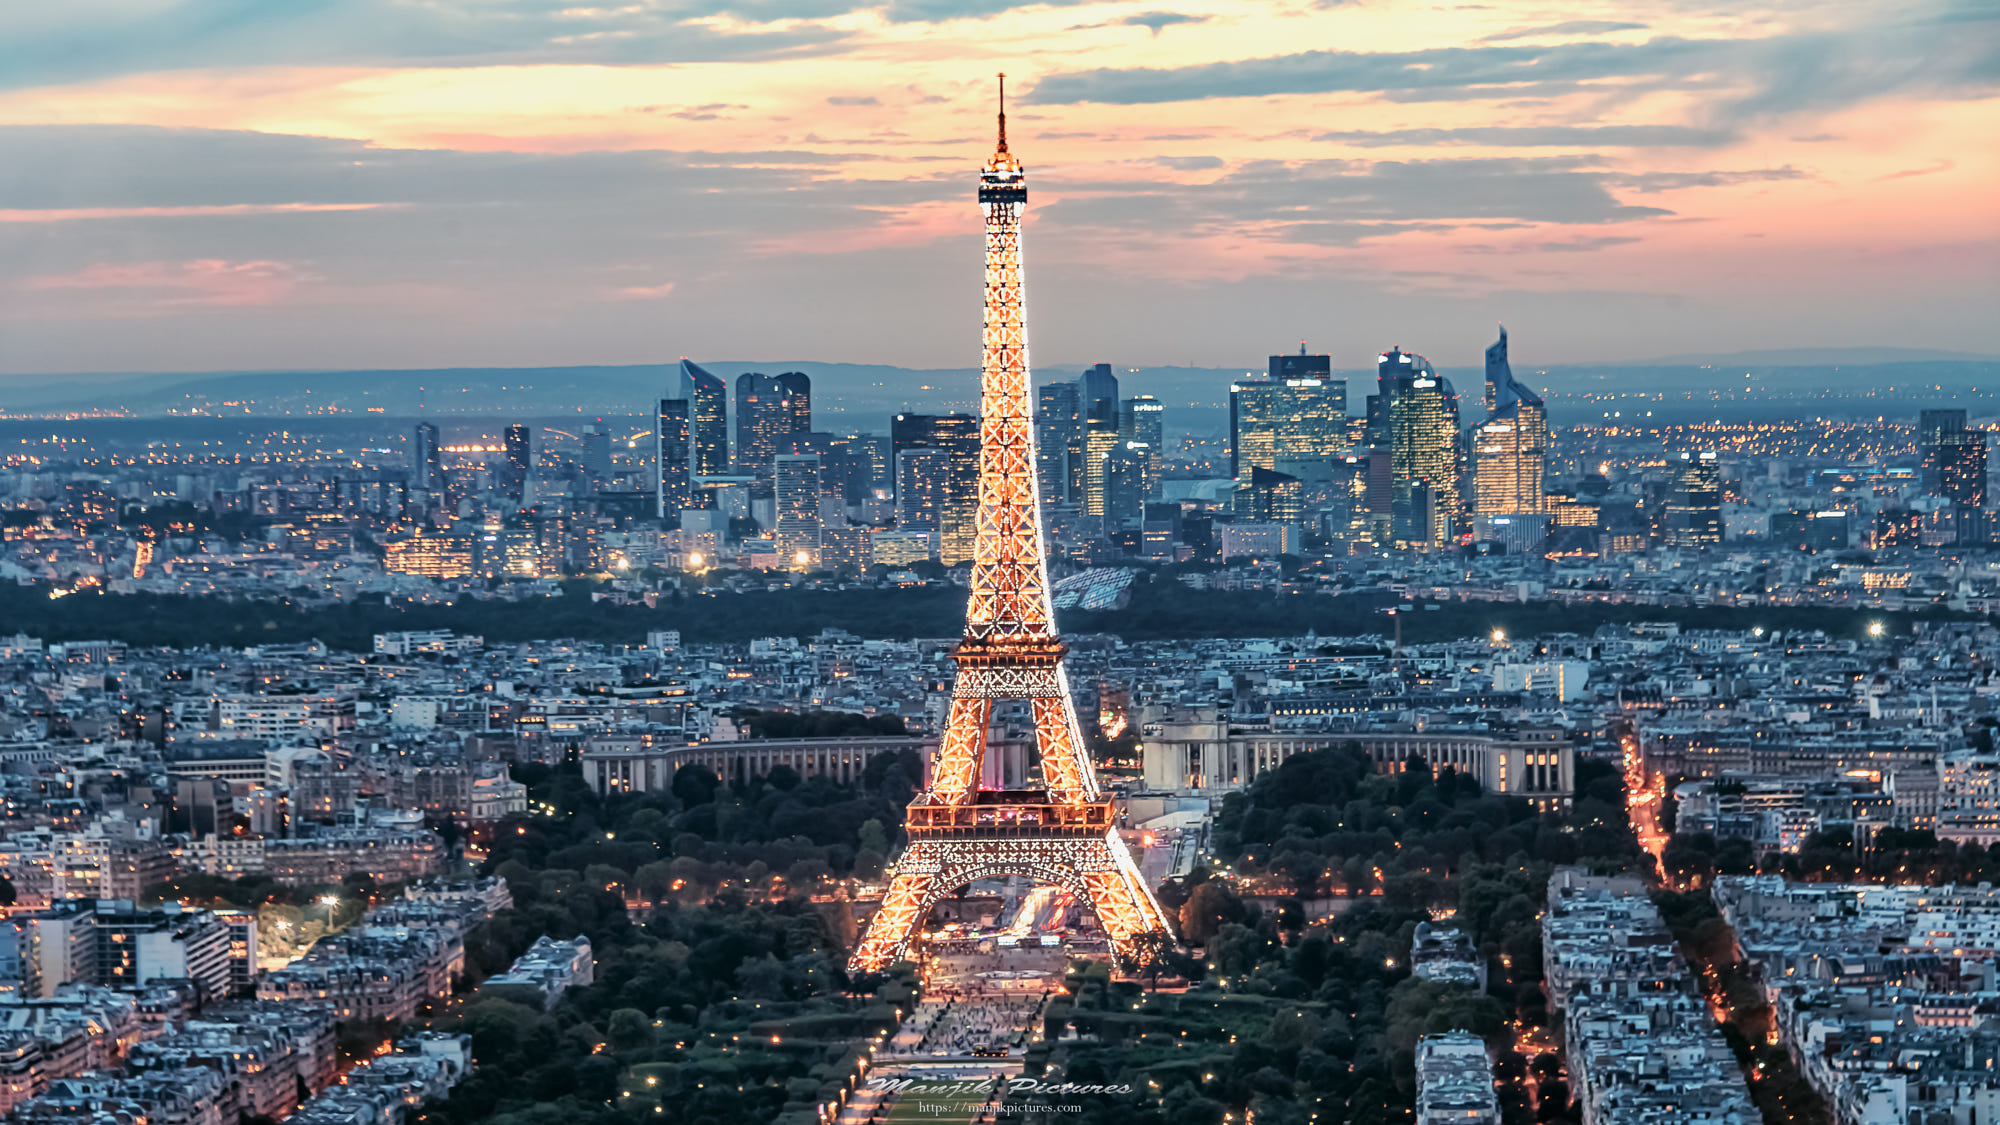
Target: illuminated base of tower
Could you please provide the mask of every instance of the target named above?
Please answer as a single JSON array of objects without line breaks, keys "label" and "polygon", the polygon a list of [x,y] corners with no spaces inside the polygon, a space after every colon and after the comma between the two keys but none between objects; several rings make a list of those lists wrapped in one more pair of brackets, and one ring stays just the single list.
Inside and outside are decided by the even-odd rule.
[{"label": "illuminated base of tower", "polygon": [[[912,841],[897,861],[891,886],[849,964],[850,973],[880,972],[903,958],[934,906],[949,894],[975,880],[1015,875],[1066,888],[1091,905],[1121,962],[1132,969],[1151,965],[1174,941],[1167,919],[1149,892],[1122,838],[1109,826],[1110,801],[1073,807],[992,802],[951,806],[925,806],[921,798],[910,806]],[[1070,827],[1028,823],[1057,808],[1095,823]],[[940,822],[959,821],[957,825],[918,826],[927,816]]]}]

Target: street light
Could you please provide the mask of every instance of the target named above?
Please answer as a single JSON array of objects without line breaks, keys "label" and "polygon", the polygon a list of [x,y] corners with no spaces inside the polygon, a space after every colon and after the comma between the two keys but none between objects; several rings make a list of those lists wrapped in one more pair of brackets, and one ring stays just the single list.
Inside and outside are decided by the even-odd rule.
[{"label": "street light", "polygon": [[1873,621],[1868,626],[1868,636],[1878,638],[1884,634],[1885,628],[1882,622],[1878,621]]}]

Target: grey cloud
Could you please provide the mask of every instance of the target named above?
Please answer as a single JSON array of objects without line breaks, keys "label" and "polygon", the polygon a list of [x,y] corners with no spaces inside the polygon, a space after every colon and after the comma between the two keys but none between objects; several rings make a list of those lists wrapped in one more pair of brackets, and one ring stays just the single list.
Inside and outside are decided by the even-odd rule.
[{"label": "grey cloud", "polygon": [[1312,140],[1336,142],[1364,147],[1472,145],[1506,147],[1720,147],[1734,142],[1739,135],[1732,130],[1666,125],[1615,125],[1607,126],[1507,126],[1327,132],[1316,135]]},{"label": "grey cloud", "polygon": [[630,64],[765,58],[843,50],[846,33],[821,25],[765,32],[730,34],[688,20],[725,11],[750,21],[836,16],[855,6],[847,0],[672,0],[668,4],[595,9],[531,0],[438,0],[420,5],[388,0],[186,0],[141,11],[114,0],[67,0],[63,5],[0,5],[0,87],[16,88],[69,83],[125,74],[215,66],[272,65],[379,65],[416,62],[438,66],[558,63]]},{"label": "grey cloud", "polygon": [[1221,158],[1213,156],[1162,156],[1151,158],[1150,162],[1181,171],[1191,171],[1210,170],[1222,167],[1225,163]]},{"label": "grey cloud", "polygon": [[1630,30],[1644,30],[1648,25],[1640,23],[1593,20],[1573,20],[1554,24],[1514,29],[1481,37],[1483,42],[1502,42],[1534,37],[1602,34]]},{"label": "grey cloud", "polygon": [[871,95],[837,95],[826,98],[827,105],[842,107],[876,106],[880,104],[879,99]]},{"label": "grey cloud", "polygon": [[1607,177],[1608,182],[1645,194],[1696,187],[1719,187],[1752,182],[1806,179],[1806,173],[1786,165],[1782,168],[1733,171],[1679,172],[1651,172],[1632,174],[1615,174]]},{"label": "grey cloud", "polygon": [[1190,15],[1182,13],[1162,11],[1155,11],[1128,16],[1118,22],[1123,26],[1146,27],[1156,36],[1164,28],[1170,26],[1206,22],[1210,17]]},{"label": "grey cloud", "polygon": [[1715,90],[1706,112],[1717,126],[1745,118],[1831,108],[1890,95],[1961,97],[1982,95],[2000,87],[2000,35],[1967,31],[1966,24],[2000,21],[2000,8],[1961,1],[1916,10],[1897,8],[1878,25],[1740,40],[1659,37],[1640,44],[1585,42],[1554,45],[1499,45],[1392,52],[1311,51],[1272,57],[1175,68],[1100,69],[1051,74],[1030,90],[1029,100],[1049,104],[1142,104],[1218,98],[1345,92],[1373,93],[1398,101],[1559,96],[1615,79],[1617,90]]},{"label": "grey cloud", "polygon": [[1595,236],[1578,238],[1562,241],[1547,241],[1536,244],[1536,249],[1545,252],[1590,252],[1615,246],[1639,242],[1639,238],[1631,236]]},{"label": "grey cloud", "polygon": [[1041,211],[1048,222],[1069,226],[1108,228],[1159,228],[1162,224],[1198,233],[1236,232],[1254,223],[1287,240],[1343,244],[1411,229],[1442,230],[1468,223],[1490,226],[1517,223],[1596,225],[1669,215],[1664,209],[1621,203],[1608,188],[1613,174],[1598,169],[1590,158],[1560,157],[1362,163],[1338,160],[1297,162],[1253,161],[1207,184],[1148,189],[1134,185],[1056,183],[1062,192],[1103,191],[1102,196],[1067,195]]}]

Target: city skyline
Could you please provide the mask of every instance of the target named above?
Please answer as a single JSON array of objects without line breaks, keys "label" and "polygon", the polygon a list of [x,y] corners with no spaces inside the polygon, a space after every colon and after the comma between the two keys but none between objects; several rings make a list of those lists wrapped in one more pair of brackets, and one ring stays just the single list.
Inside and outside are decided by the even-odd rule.
[{"label": "city skyline", "polygon": [[1413,8],[947,4],[733,13],[524,5],[511,21],[449,5],[380,12],[241,8],[203,22],[199,4],[141,13],[86,51],[88,7],[4,17],[11,89],[0,91],[0,244],[7,246],[0,372],[97,371],[618,363],[766,350],[927,367],[967,365],[977,298],[960,282],[969,223],[950,198],[955,175],[975,161],[983,74],[1012,67],[1021,92],[1016,131],[1035,138],[1048,203],[1029,224],[1046,250],[1028,267],[1052,298],[1040,332],[1044,356],[1232,366],[1238,338],[1312,338],[1346,356],[1359,335],[1422,343],[1429,355],[1472,355],[1496,319],[1545,342],[1542,362],[1567,363],[1785,346],[1915,346],[1992,354],[1994,214],[1982,203],[1995,158],[1977,139],[1994,99],[1992,12],[1941,2],[1793,11],[1618,6],[1551,17],[1515,6],[1461,11],[1445,22]]}]

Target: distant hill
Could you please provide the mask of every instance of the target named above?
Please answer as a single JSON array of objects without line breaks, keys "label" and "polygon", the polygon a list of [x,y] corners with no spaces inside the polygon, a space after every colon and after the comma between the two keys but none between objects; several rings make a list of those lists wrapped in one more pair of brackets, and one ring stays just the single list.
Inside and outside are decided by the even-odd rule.
[{"label": "distant hill", "polygon": [[[150,417],[256,418],[313,416],[471,419],[649,418],[658,399],[672,393],[678,373],[674,363],[644,365],[339,371],[335,370],[15,377],[0,382],[0,412],[34,416],[100,411]],[[1924,404],[1964,405],[1978,418],[2000,412],[2000,359],[1916,349],[1865,348],[1784,350],[1541,368],[1517,362],[1516,375],[1550,397],[1552,422],[1611,415],[1622,396],[1645,395],[1647,418],[1715,417],[1719,406],[1741,418],[1796,417],[1802,412],[1841,416],[1911,416]],[[884,432],[895,412],[976,412],[979,382],[975,368],[925,369],[801,360],[703,362],[725,380],[747,371],[802,371],[813,377],[815,424],[826,429]],[[1244,368],[1149,367],[1117,369],[1123,395],[1152,394],[1166,404],[1169,432],[1215,435],[1226,429],[1230,383],[1248,374]],[[1482,370],[1471,366],[1440,369],[1456,386],[1468,422],[1481,396]],[[1358,417],[1375,385],[1373,369],[1336,371],[1347,383],[1347,413]],[[1077,377],[1080,364],[1037,367],[1036,384]]]},{"label": "distant hill", "polygon": [[1798,348],[1730,353],[1681,355],[1609,365],[1657,367],[1684,366],[1810,367],[1829,366],[1855,366],[1939,362],[2000,362],[2000,356],[1975,354],[1916,348],[1859,347],[1855,348]]}]

